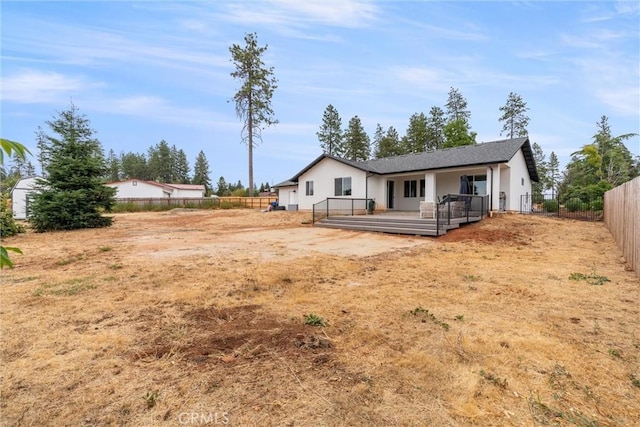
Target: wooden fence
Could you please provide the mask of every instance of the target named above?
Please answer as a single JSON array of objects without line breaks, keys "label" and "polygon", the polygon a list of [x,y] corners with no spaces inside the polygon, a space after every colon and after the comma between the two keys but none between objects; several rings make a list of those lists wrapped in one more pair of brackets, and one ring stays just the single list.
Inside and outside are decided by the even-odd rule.
[{"label": "wooden fence", "polygon": [[604,222],[617,243],[618,247],[622,250],[624,258],[633,269],[638,277],[640,277],[640,176],[617,187],[605,193],[604,198]]},{"label": "wooden fence", "polygon": [[144,209],[163,208],[161,207],[174,208],[180,207],[191,208],[257,208],[262,209],[267,208],[269,204],[277,200],[277,197],[216,197],[207,197],[203,198],[124,198],[116,200],[116,204],[127,205],[133,205],[144,210]]}]

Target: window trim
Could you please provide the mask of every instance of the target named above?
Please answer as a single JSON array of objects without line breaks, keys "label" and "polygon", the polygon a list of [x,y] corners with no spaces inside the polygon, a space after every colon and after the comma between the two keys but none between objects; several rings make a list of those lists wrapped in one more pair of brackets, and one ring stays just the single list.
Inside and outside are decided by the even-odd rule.
[{"label": "window trim", "polygon": [[404,198],[416,198],[418,193],[417,190],[417,180],[404,180]]},{"label": "window trim", "polygon": [[309,181],[305,181],[305,195],[308,196],[313,196],[314,194],[314,181],[312,180],[307,180]]},{"label": "window trim", "polygon": [[340,177],[334,178],[334,196],[336,197],[351,196],[353,192],[352,189],[352,177],[348,176],[349,177]]}]

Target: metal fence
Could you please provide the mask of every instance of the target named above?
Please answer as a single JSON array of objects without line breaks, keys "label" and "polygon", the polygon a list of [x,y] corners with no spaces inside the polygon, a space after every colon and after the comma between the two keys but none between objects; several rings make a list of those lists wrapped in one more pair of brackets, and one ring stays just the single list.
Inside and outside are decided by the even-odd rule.
[{"label": "metal fence", "polygon": [[598,221],[603,219],[604,200],[603,197],[587,198],[589,199],[574,197],[566,199],[559,195],[546,195],[525,195],[521,196],[520,207],[520,213],[538,215],[550,217],[566,218],[589,221]]},{"label": "metal fence", "polygon": [[[488,214],[489,204],[489,196],[480,196],[456,194],[447,194],[437,206],[437,217],[439,221],[450,224],[451,219],[466,219],[468,222],[470,218],[484,217]],[[373,214],[376,207],[376,203],[374,199],[364,198],[328,198],[313,205],[312,222],[314,223],[330,216],[347,216]]]},{"label": "metal fence", "polygon": [[313,223],[330,216],[344,216],[363,215],[368,213],[372,213],[375,208],[375,202],[373,199],[363,198],[328,198],[313,205],[312,220]]}]

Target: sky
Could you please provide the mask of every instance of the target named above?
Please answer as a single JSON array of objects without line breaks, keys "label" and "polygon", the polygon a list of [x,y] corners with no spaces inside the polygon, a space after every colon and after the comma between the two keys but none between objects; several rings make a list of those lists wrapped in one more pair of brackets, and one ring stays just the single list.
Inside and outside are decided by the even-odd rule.
[{"label": "sky", "polygon": [[[640,3],[636,1],[375,1],[357,0],[285,1],[89,1],[1,1],[1,137],[25,144],[36,157],[35,132],[72,103],[87,117],[106,151],[144,153],[162,140],[185,151],[192,168],[201,149],[209,162],[212,183],[222,176],[228,182],[248,184],[248,153],[241,141],[241,123],[232,100],[240,84],[229,75],[234,69],[229,49],[234,43],[243,46],[245,33],[256,33],[259,45],[268,47],[262,59],[279,81],[271,103],[279,123],[262,131],[263,142],[254,150],[254,181],[273,184],[289,179],[322,153],[316,134],[329,103],[337,109],[344,127],[357,114],[371,139],[378,123],[386,130],[391,125],[403,136],[411,115],[444,106],[452,86],[467,99],[471,116],[470,123],[479,143],[502,139],[499,109],[513,91],[527,103],[530,141],[538,143],[547,156],[554,151],[564,168],[572,153],[591,142],[601,116],[607,115],[613,135],[640,132]],[[625,141],[633,155],[640,155],[640,138]]]}]

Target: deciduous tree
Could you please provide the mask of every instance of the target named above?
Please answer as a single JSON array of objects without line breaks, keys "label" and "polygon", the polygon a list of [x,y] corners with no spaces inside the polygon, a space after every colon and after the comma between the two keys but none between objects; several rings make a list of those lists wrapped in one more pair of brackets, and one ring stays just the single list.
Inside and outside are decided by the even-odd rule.
[{"label": "deciduous tree", "polygon": [[476,144],[476,132],[472,132],[467,121],[463,119],[452,121],[446,124],[443,130],[445,141],[442,148],[456,147]]}]

